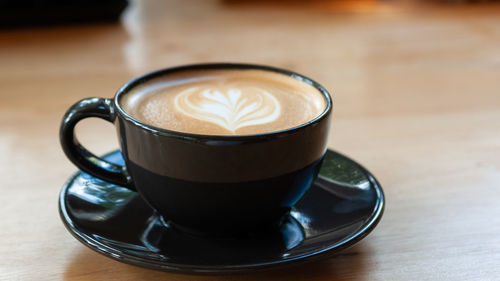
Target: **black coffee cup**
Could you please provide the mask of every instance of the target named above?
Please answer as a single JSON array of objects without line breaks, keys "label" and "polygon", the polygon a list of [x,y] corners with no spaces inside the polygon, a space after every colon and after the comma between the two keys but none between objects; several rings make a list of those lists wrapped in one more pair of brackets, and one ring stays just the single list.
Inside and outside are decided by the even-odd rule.
[{"label": "black coffee cup", "polygon": [[[310,187],[316,178],[326,149],[332,105],[331,98],[327,91],[313,80],[291,71],[265,66],[242,64],[199,64],[163,69],[135,78],[120,88],[113,99],[89,98],[79,101],[66,112],[60,128],[60,142],[67,157],[83,171],[103,180],[134,190],[167,221],[182,229],[205,233],[229,233],[244,232],[275,224],[282,218]],[[269,133],[251,135],[221,136],[193,134],[157,128],[139,121],[128,114],[120,105],[120,98],[126,93],[147,81],[181,71],[210,69],[227,70],[250,69],[281,73],[300,80],[313,86],[324,96],[326,106],[323,112],[312,120],[293,128]],[[121,166],[108,162],[86,150],[75,137],[74,130],[76,123],[87,117],[97,117],[115,123],[125,166]]]}]

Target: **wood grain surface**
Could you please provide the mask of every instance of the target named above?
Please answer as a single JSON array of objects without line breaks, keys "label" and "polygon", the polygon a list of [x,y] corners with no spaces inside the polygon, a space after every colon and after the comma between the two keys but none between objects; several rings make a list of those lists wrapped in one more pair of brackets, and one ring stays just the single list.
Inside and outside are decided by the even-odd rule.
[{"label": "wood grain surface", "polygon": [[[173,1],[132,1],[120,23],[8,30],[0,30],[0,280],[389,280],[499,280],[500,269],[500,4],[439,4],[398,1],[214,1],[209,0]],[[290,69],[314,78],[334,94],[334,115],[329,146],[356,159],[374,173],[385,189],[387,201],[384,217],[374,232],[357,245],[328,260],[287,269],[228,276],[196,276],[159,272],[120,263],[89,250],[68,233],[59,218],[56,203],[61,186],[76,169],[64,156],[57,140],[61,118],[67,108],[81,98],[92,96],[111,97],[122,84],[137,75],[160,68],[190,63],[215,61],[262,63]],[[78,126],[78,136],[93,152],[103,153],[119,147],[113,127],[105,122],[89,119]]]}]

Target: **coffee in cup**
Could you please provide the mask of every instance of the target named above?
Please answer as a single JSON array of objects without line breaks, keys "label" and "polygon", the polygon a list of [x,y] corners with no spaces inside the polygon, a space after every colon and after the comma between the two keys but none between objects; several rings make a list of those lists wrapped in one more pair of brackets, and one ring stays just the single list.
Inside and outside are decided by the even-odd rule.
[{"label": "coffee in cup", "polygon": [[246,135],[268,133],[292,128],[308,122],[318,116],[326,108],[326,102],[322,94],[311,85],[289,76],[282,74],[259,70],[246,70],[194,70],[177,73],[150,81],[123,96],[120,103],[125,112],[141,122],[160,128],[195,134],[220,135]]},{"label": "coffee in cup", "polygon": [[[246,232],[277,223],[303,195],[315,180],[325,153],[331,113],[331,98],[325,89],[311,79],[293,72],[272,67],[244,64],[202,64],[163,69],[134,79],[119,89],[114,99],[90,98],[78,102],[68,110],[61,125],[60,138],[63,149],[69,159],[85,172],[104,180],[134,190],[167,221],[181,229],[192,232],[225,234]],[[87,117],[97,117],[115,123],[125,167],[107,162],[88,151],[75,139],[74,130],[76,123]]]}]

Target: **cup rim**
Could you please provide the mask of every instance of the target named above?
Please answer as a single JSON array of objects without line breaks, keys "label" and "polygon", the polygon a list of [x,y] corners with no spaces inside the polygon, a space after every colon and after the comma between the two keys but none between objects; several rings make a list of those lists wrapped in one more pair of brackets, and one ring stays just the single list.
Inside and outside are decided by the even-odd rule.
[{"label": "cup rim", "polygon": [[[202,63],[200,64],[191,64],[166,68],[161,69],[144,74],[130,80],[118,89],[113,99],[114,105],[121,117],[139,127],[155,134],[188,139],[230,140],[238,141],[238,140],[261,139],[273,138],[281,135],[292,134],[304,128],[318,123],[327,117],[331,111],[332,105],[332,100],[331,96],[327,90],[317,82],[308,77],[292,71],[265,65],[241,63]],[[157,77],[180,71],[193,70],[215,70],[213,69],[224,70],[238,69],[249,70],[259,70],[280,73],[301,81],[314,87],[322,94],[326,101],[326,107],[320,114],[313,119],[297,126],[281,130],[256,134],[238,135],[222,135],[200,134],[177,131],[158,127],[140,121],[129,114],[120,106],[119,101],[120,97],[128,92],[135,87]]]}]

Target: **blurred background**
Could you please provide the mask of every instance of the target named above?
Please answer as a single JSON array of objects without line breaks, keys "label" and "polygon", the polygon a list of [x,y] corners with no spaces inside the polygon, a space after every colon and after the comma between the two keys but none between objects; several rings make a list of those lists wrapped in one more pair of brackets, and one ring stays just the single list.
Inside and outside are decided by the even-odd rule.
[{"label": "blurred background", "polygon": [[[402,132],[396,128],[410,128],[408,138],[427,122],[439,122],[432,114],[490,108],[498,109],[498,101],[500,5],[497,1],[338,0],[286,1],[217,0],[49,1],[4,1],[0,4],[2,27],[0,34],[0,87],[9,90],[0,92],[4,99],[16,99],[1,112],[11,112],[10,119],[17,114],[22,121],[26,114],[40,122],[39,131],[51,128],[55,138],[60,117],[67,106],[79,99],[89,96],[111,97],[122,84],[133,77],[159,68],[199,62],[247,62],[265,64],[291,69],[319,81],[334,94],[335,116],[332,145],[359,155],[362,150],[374,151],[378,144],[366,143],[365,135],[380,136],[379,142],[394,143],[393,150],[403,145],[405,136],[394,136],[393,132]],[[89,121],[90,127],[104,128],[102,134],[110,136],[107,140],[115,140],[113,133],[104,123]],[[37,111],[51,111],[46,115],[37,115],[32,107],[38,102]],[[82,133],[82,138],[99,138],[100,134]],[[476,98],[479,84],[483,95]],[[348,130],[353,126],[359,126],[359,130]],[[403,161],[389,157],[386,161]],[[395,116],[411,118],[403,121]],[[446,129],[460,125],[451,123]],[[428,134],[427,139],[436,137]]]},{"label": "blurred background", "polygon": [[[26,1],[0,0],[0,191],[0,212],[10,215],[0,221],[0,240],[9,242],[0,246],[0,255],[12,257],[5,265],[11,279],[32,280],[44,274],[54,279],[102,279],[133,280],[137,278],[184,280],[182,276],[162,274],[118,263],[87,250],[68,234],[57,216],[57,196],[62,185],[76,169],[64,156],[58,142],[59,124],[66,109],[76,101],[89,96],[112,97],[120,86],[135,76],[161,68],[199,62],[243,62],[272,65],[296,71],[322,83],[333,95],[334,105],[329,147],[351,156],[369,169],[382,184],[388,199],[385,215],[377,229],[357,246],[319,266],[291,271],[233,278],[237,280],[295,279],[318,280],[335,276],[343,280],[410,280],[417,279],[493,280],[499,276],[500,250],[498,188],[500,177],[500,1],[352,0],[192,0]],[[118,147],[114,127],[106,122],[89,119],[78,125],[78,137],[92,152],[102,154]],[[30,232],[19,227],[30,225]],[[50,257],[39,259],[50,251]]]}]

